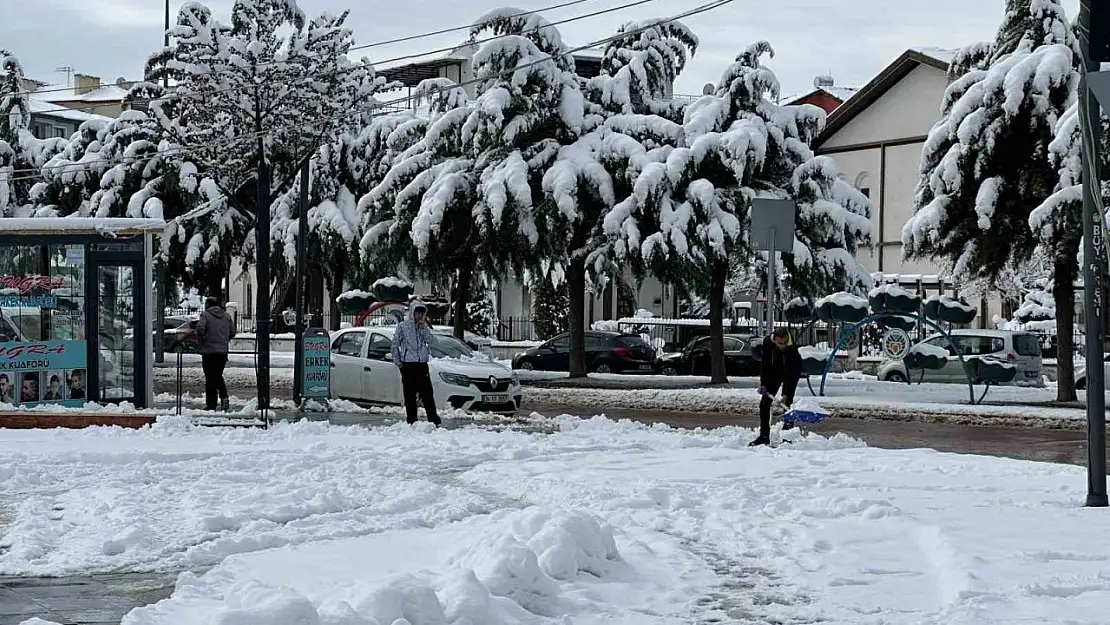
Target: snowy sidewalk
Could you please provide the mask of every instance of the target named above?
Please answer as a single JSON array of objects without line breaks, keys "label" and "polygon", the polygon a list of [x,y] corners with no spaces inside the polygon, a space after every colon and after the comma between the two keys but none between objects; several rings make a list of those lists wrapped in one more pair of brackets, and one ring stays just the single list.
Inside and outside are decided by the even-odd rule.
[{"label": "snowy sidewalk", "polygon": [[296,622],[312,625],[392,623],[402,616],[413,625],[472,623],[574,623],[684,624],[714,620],[907,625],[964,623],[1099,622],[1110,599],[1110,550],[1105,541],[1106,511],[1081,508],[1086,482],[1082,468],[911,450],[876,450],[844,437],[808,437],[787,449],[749,449],[750,430],[734,428],[695,432],[566,417],[551,436],[470,428],[434,431],[426,427],[347,428],[315,423],[281,424],[270,430],[204,430],[171,418],[146,431],[109,430],[0,432],[0,499],[13,505],[7,527],[0,529],[0,574],[53,575],[214,567],[202,575],[182,575],[171,599],[129,613],[122,625],[187,625],[218,622]]}]

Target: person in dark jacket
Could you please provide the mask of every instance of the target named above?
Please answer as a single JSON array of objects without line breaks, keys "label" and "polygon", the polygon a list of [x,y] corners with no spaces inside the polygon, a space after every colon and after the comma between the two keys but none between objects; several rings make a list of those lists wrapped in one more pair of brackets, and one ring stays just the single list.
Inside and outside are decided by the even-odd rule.
[{"label": "person in dark jacket", "polygon": [[[749,446],[770,445],[770,415],[774,397],[781,389],[783,405],[791,406],[802,371],[802,361],[800,353],[787,329],[779,328],[763,340],[761,359],[760,388],[761,399],[760,404],[760,434]],[[794,423],[784,419],[783,429],[788,430],[794,428]]]},{"label": "person in dark jacket", "polygon": [[395,326],[392,344],[392,359],[400,370],[403,396],[406,411],[407,423],[412,424],[417,421],[417,397],[419,397],[425,409],[428,421],[438,426],[442,423],[435,404],[435,397],[428,364],[430,356],[429,344],[433,340],[431,326],[427,319],[427,308],[425,302],[415,298],[410,304],[408,317]]},{"label": "person in dark jacket", "polygon": [[202,364],[205,380],[206,410],[217,410],[217,396],[221,407],[226,412],[229,408],[229,400],[227,388],[223,375],[228,359],[230,341],[234,335],[234,322],[217,299],[210,297],[206,300],[206,310],[202,312],[196,327],[196,332],[200,340],[199,350],[202,356]]}]

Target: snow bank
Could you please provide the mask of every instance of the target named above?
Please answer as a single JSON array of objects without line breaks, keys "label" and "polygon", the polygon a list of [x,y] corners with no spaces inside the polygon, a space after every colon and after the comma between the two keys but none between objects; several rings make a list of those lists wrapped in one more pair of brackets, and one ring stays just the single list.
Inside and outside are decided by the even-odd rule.
[{"label": "snow bank", "polygon": [[807,434],[777,449],[747,447],[754,431],[733,427],[706,432],[563,416],[550,420],[551,435],[399,426],[371,430],[303,423],[253,431],[213,432],[170,423],[148,430],[0,431],[0,496],[15,509],[0,541],[0,574],[133,568],[181,566],[180,554],[200,549],[220,558],[204,575],[182,574],[170,599],[128,613],[121,625],[299,624],[304,625],[552,625],[561,623],[667,625],[761,619],[768,622],[915,625],[922,623],[1102,622],[1110,595],[1110,547],[1083,503],[1087,484],[1083,467],[909,449],[872,449],[843,436],[828,438]]},{"label": "snow bank", "polygon": [[123,622],[198,625],[211,623],[388,624],[508,623],[535,622],[536,617],[560,615],[575,598],[567,592],[580,577],[595,585],[603,583],[615,565],[628,578],[610,528],[588,512],[533,508],[500,511],[431,529],[415,529],[234,557],[202,577],[185,574],[178,583],[174,599],[132,612]]},{"label": "snow bank", "polygon": [[800,356],[805,359],[827,360],[832,350],[819,348],[815,347],[805,346],[798,349]]},{"label": "snow bank", "polygon": [[917,353],[926,356],[932,356],[937,358],[946,359],[949,355],[949,351],[947,348],[927,343],[919,343],[909,348],[908,353]]},{"label": "snow bank", "polygon": [[820,308],[826,304],[831,304],[834,306],[839,306],[865,310],[869,307],[869,303],[867,299],[844,292],[838,292],[822,298],[815,303],[815,308]]}]

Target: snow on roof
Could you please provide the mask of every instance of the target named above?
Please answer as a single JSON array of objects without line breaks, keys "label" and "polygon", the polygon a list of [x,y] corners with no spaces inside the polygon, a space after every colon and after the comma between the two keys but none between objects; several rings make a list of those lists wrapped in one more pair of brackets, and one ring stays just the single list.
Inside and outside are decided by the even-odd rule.
[{"label": "snow on roof", "polygon": [[93,103],[102,102],[122,102],[128,91],[116,85],[105,85],[82,94],[76,94],[71,91],[60,91],[61,85],[46,85],[30,94],[30,96],[47,102],[67,102],[76,101]]},{"label": "snow on roof", "polygon": [[163,231],[166,224],[162,219],[139,218],[91,218],[69,217],[41,217],[39,218],[0,218],[0,234],[54,234],[58,233],[75,234],[103,234],[107,235],[130,234],[151,232],[155,233]]},{"label": "snow on roof", "polygon": [[824,92],[834,97],[842,103],[846,101],[855,94],[859,92],[860,88],[856,87],[830,86],[823,86],[812,88],[804,92],[790,94],[780,97],[779,102],[785,105],[789,105],[794,104],[811,95],[818,92]]},{"label": "snow on roof", "polygon": [[945,63],[951,63],[958,50],[936,47],[924,46],[911,48],[914,51]]},{"label": "snow on roof", "polygon": [[28,98],[31,115],[45,115],[61,119],[73,121],[78,123],[91,120],[112,121],[112,117],[88,113],[83,111],[66,109],[60,105],[54,104],[41,100],[34,96]]}]

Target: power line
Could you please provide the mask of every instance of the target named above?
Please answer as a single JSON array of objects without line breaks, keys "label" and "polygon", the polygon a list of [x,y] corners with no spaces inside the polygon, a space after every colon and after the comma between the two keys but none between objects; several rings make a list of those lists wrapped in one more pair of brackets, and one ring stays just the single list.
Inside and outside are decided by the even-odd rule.
[{"label": "power line", "polygon": [[[436,36],[453,32],[469,30],[477,25],[466,25],[453,27],[386,40],[353,46],[349,51],[360,50],[416,40]],[[572,0],[565,2],[519,13],[518,15],[531,15],[594,1],[597,0]],[[38,90],[28,90],[16,92],[17,96],[35,93],[50,93],[71,91],[70,87],[56,89]],[[492,21],[480,23],[481,27],[487,25]],[[142,79],[129,82],[142,82]]]},{"label": "power line", "polygon": [[[561,56],[590,49],[605,43],[619,39],[672,22],[724,7],[737,0],[713,0],[698,7],[677,14],[673,17],[658,20],[640,27],[587,43],[583,46],[566,50]],[[276,131],[303,127],[303,123],[297,122],[259,131],[237,134],[233,137],[202,144],[209,148],[217,148],[247,139],[255,140]],[[522,70],[553,61],[553,56],[547,56],[492,75],[456,83],[455,87],[469,87],[492,79],[503,78]],[[0,182],[15,182],[46,178],[46,174],[36,167],[17,170],[12,170],[7,178],[0,178]],[[178,154],[188,154],[193,148],[180,147],[159,152],[146,157],[120,160],[110,165],[141,163]],[[73,162],[46,169],[51,173],[60,172],[90,170],[87,163]],[[380,108],[385,108],[415,100],[415,95],[405,95],[405,97],[385,101],[380,104]],[[348,119],[362,115],[363,111],[339,113],[321,121],[330,121]],[[16,177],[16,173],[28,173],[22,177]]]},{"label": "power line", "polygon": [[[565,24],[649,3],[658,0],[638,0],[628,3],[552,22],[516,33],[514,35],[523,35],[540,31],[547,27]],[[350,48],[347,52],[429,37],[447,32],[470,29],[491,24],[491,20],[477,25],[466,25],[438,31],[367,44]],[[409,60],[433,54],[449,53],[459,48],[459,44],[452,46],[380,60],[373,63],[376,71],[377,66],[404,60]],[[523,12],[516,15],[529,15],[596,0],[575,0],[531,11]],[[85,107],[65,107],[37,112],[41,114],[69,111],[91,112],[100,107],[93,105]],[[467,44],[476,45],[503,38],[509,35],[499,35],[476,40]],[[195,95],[210,95],[223,92],[240,90],[250,86],[231,87],[221,90],[211,91]],[[252,67],[266,67],[277,64],[271,61],[257,64]],[[21,91],[25,94],[46,93],[50,91]],[[139,99],[130,102],[142,103],[151,101]],[[70,91],[69,87],[54,91]],[[352,71],[359,66],[355,65],[347,71]],[[226,72],[216,72],[217,75]]]}]

